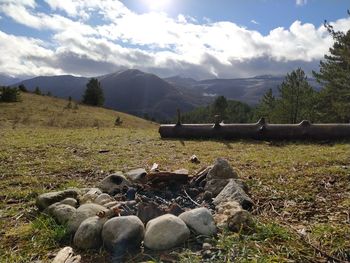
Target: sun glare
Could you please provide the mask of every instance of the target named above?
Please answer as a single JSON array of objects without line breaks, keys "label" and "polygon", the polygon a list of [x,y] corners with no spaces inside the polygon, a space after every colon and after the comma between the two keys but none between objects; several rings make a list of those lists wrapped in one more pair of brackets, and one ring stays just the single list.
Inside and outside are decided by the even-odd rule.
[{"label": "sun glare", "polygon": [[170,6],[171,0],[143,0],[145,4],[149,9],[154,11],[159,10],[164,10]]}]

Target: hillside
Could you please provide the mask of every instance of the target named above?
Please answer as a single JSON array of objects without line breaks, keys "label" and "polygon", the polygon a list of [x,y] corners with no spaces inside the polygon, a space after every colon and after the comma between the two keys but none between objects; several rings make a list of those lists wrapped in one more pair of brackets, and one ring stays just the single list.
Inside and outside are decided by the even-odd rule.
[{"label": "hillside", "polygon": [[[138,70],[126,70],[110,74],[97,77],[101,83],[101,87],[103,88],[105,97],[105,106],[120,111],[142,117],[146,114],[151,117],[161,120],[172,119],[175,115],[178,107],[183,111],[189,111],[200,105],[206,104],[206,100],[191,91],[177,89],[172,85],[155,75],[142,72]],[[86,88],[89,78],[71,76],[69,75],[64,75],[60,76],[42,76],[22,81],[15,85],[24,84],[28,90],[33,91],[38,86],[44,95],[49,92],[53,95],[59,97],[67,99],[70,95],[75,100],[80,101]]]},{"label": "hillside", "polygon": [[107,109],[82,105],[78,105],[77,110],[75,107],[75,101],[72,102],[72,108],[67,108],[68,102],[67,100],[47,96],[43,96],[27,93],[21,93],[22,102],[10,103],[0,103],[0,127],[5,127],[9,126],[14,127],[52,127],[75,128],[102,127],[114,127],[114,123],[118,115],[123,122],[122,127],[131,128],[155,128],[157,125],[137,117]]}]

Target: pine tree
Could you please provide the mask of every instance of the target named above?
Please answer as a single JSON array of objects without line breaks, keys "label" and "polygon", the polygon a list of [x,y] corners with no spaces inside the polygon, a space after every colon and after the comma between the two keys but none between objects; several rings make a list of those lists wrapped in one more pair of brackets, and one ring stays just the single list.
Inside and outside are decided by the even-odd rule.
[{"label": "pine tree", "polygon": [[7,87],[0,87],[0,102],[16,102],[20,101],[20,93],[18,88],[14,87],[15,88]]},{"label": "pine tree", "polygon": [[97,79],[93,78],[92,77],[88,83],[87,83],[86,87],[87,87],[83,96],[83,103],[94,106],[103,106],[104,102],[104,98],[103,91],[101,87],[100,83]]},{"label": "pine tree", "polygon": [[25,84],[20,84],[18,87],[18,89],[22,92],[27,92],[27,90],[25,86],[23,85]]},{"label": "pine tree", "polygon": [[274,122],[274,116],[276,105],[276,99],[271,88],[264,94],[264,95],[261,100],[259,105],[258,106],[255,114],[256,118],[257,119],[262,117],[266,118],[269,122]]},{"label": "pine tree", "polygon": [[220,115],[220,116],[223,121],[226,117],[226,111],[228,104],[226,98],[224,96],[220,96],[216,98],[213,104],[213,115]]},{"label": "pine tree", "polygon": [[325,55],[324,60],[320,62],[320,72],[313,72],[314,76],[318,82],[322,84],[323,87],[320,93],[320,101],[318,104],[318,109],[323,120],[329,122],[350,122],[350,30],[346,33],[340,32],[336,32],[330,24],[325,21],[325,26],[333,38],[334,40],[334,44],[329,50],[330,55]]},{"label": "pine tree", "polygon": [[38,95],[42,95],[40,88],[37,86],[34,91],[34,93]]},{"label": "pine tree", "polygon": [[307,81],[307,77],[302,69],[298,68],[287,75],[285,79],[279,88],[280,97],[277,101],[277,105],[276,112],[278,115],[278,120],[282,122],[291,123],[295,123],[299,122],[304,119],[308,119],[313,122],[314,116],[314,102],[316,93]]}]

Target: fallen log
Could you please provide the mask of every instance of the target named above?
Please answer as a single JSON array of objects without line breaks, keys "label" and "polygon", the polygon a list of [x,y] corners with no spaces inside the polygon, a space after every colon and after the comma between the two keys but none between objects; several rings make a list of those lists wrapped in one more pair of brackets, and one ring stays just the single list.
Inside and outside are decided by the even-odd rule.
[{"label": "fallen log", "polygon": [[214,138],[215,139],[244,139],[267,140],[337,140],[350,139],[350,124],[313,124],[306,120],[305,120],[298,124],[267,124],[263,118],[256,123],[246,124],[225,124],[216,122],[215,124],[180,124],[160,125],[159,132],[162,138],[173,138],[196,139]]}]

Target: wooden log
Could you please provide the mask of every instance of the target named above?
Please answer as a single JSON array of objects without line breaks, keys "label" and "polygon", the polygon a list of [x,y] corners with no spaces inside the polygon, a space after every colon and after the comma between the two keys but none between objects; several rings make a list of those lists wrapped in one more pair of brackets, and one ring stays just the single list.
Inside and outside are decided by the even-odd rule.
[{"label": "wooden log", "polygon": [[268,124],[262,118],[259,122],[248,124],[201,124],[161,125],[159,129],[159,132],[162,138],[176,138],[199,139],[211,138],[218,139],[244,139],[267,140],[339,140],[350,139],[350,124],[312,124],[308,121],[303,121],[298,124]]}]

